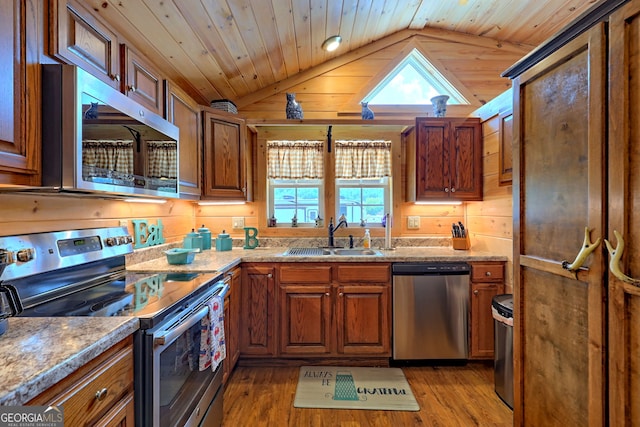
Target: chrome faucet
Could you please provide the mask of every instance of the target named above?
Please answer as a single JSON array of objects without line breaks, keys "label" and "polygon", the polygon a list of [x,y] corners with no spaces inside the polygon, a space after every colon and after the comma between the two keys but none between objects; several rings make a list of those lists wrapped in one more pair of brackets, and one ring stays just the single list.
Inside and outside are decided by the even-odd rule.
[{"label": "chrome faucet", "polygon": [[328,225],[328,247],[334,247],[334,232],[342,226],[344,225],[345,228],[348,228],[348,224],[346,220],[342,216],[337,224],[334,228],[333,218],[332,216]]}]

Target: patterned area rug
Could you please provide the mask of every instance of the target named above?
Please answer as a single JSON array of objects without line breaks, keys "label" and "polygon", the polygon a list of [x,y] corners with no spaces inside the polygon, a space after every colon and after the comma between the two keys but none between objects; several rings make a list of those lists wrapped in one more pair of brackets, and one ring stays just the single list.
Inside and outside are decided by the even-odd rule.
[{"label": "patterned area rug", "polygon": [[294,403],[294,407],[301,408],[327,408],[379,410],[418,411],[419,406],[401,369],[395,368],[347,367],[320,366],[302,366],[300,370]]}]

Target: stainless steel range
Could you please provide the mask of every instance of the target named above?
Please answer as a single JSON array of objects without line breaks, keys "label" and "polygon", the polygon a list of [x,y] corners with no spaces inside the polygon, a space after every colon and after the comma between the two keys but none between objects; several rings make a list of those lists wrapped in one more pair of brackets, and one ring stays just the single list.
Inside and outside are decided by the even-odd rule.
[{"label": "stainless steel range", "polygon": [[6,237],[0,237],[0,252],[7,265],[0,279],[5,284],[17,288],[24,310],[20,316],[31,317],[85,316],[134,316],[139,318],[141,327],[134,337],[136,426],[213,426],[222,424],[222,364],[215,369],[198,370],[199,341],[202,320],[209,312],[208,303],[214,298],[223,298],[229,287],[219,273],[137,273],[125,270],[125,255],[132,252],[132,239],[125,227],[115,227],[32,234]]}]

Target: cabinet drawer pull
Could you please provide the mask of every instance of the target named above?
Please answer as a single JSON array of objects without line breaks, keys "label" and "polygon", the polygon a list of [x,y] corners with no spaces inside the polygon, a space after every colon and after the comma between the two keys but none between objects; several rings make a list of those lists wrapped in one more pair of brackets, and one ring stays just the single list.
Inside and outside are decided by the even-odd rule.
[{"label": "cabinet drawer pull", "polygon": [[96,392],[95,397],[97,401],[101,401],[104,400],[108,393],[108,389],[106,388],[104,388]]},{"label": "cabinet drawer pull", "polygon": [[605,239],[605,244],[611,257],[609,265],[610,270],[615,277],[624,282],[636,286],[640,286],[640,280],[630,277],[623,273],[620,266],[620,262],[624,248],[624,241],[621,235],[614,229],[614,234],[617,240],[618,244],[616,248],[614,249],[609,241]]},{"label": "cabinet drawer pull", "polygon": [[567,260],[562,261],[562,268],[570,271],[574,272],[580,269],[584,263],[586,259],[595,249],[600,243],[600,237],[595,242],[591,242],[588,227],[585,227],[585,232],[583,244],[574,261],[570,264]]},{"label": "cabinet drawer pull", "polygon": [[485,276],[490,277],[492,276],[490,275],[492,275],[490,271],[486,271],[485,274]]}]

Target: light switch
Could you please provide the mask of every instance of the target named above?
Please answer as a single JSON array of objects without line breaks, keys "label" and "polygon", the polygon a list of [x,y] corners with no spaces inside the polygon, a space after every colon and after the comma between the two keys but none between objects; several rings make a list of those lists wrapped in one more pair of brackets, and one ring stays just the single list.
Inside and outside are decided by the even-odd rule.
[{"label": "light switch", "polygon": [[407,228],[410,229],[419,229],[420,227],[420,216],[408,216]]},{"label": "light switch", "polygon": [[232,220],[232,227],[235,229],[240,229],[244,228],[245,224],[245,220],[244,217],[233,217]]}]

